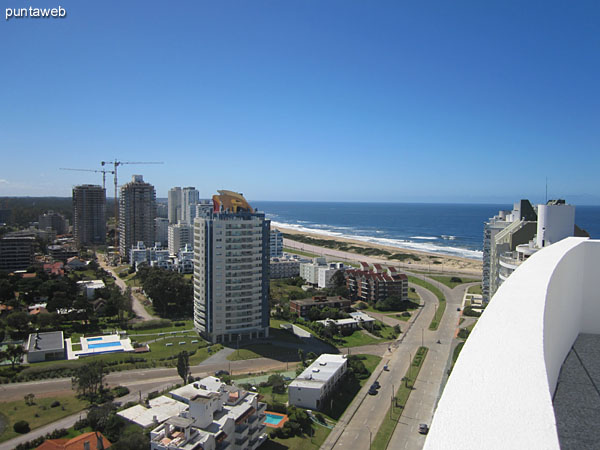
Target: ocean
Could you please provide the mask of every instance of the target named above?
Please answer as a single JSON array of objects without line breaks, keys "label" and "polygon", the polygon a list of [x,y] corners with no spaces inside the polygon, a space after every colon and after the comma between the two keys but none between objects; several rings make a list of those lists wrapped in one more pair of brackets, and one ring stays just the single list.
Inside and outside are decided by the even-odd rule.
[{"label": "ocean", "polygon": [[[340,237],[396,247],[478,259],[482,259],[483,231],[483,223],[502,210],[511,210],[513,205],[503,204],[434,204],[404,203],[356,203],[334,202],[293,202],[255,201],[251,204],[257,209],[265,212],[267,218],[271,219],[273,228],[279,226],[301,231],[336,237]],[[592,238],[600,238],[600,206],[576,206],[576,224],[586,230]]]}]

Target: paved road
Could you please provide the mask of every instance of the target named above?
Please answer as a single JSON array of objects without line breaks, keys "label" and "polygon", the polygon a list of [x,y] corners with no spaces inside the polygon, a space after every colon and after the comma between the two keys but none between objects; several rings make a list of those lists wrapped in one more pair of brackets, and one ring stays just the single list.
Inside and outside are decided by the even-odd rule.
[{"label": "paved road", "polygon": [[[155,319],[158,318],[151,315],[144,307],[139,301],[135,295],[132,295],[132,308],[135,314],[139,317],[144,321]],[[116,273],[104,260],[102,255],[97,259],[100,266],[105,270],[111,273],[115,278],[115,282],[124,294],[128,286],[126,284]]]},{"label": "paved road", "polygon": [[[441,388],[444,384],[451,357],[451,353],[454,347],[454,337],[460,315],[456,308],[462,305],[462,299],[466,286],[458,286],[452,290],[441,284],[442,290],[446,298],[447,304],[445,313],[437,331],[425,330],[425,345],[430,348],[413,390],[388,446],[388,450],[417,450],[422,448],[424,444],[424,437],[418,433],[418,424],[423,423],[430,424],[441,392]],[[436,343],[439,338],[441,344]],[[414,345],[414,336],[411,337]]]},{"label": "paved road", "polygon": [[[321,448],[326,449],[339,449],[350,448],[365,449],[369,448],[369,439],[374,437],[386,414],[392,398],[408,368],[410,359],[421,344],[422,336],[426,346],[430,346],[433,336],[427,329],[435,311],[436,297],[428,291],[417,286],[417,291],[425,303],[419,311],[418,315],[408,330],[403,333],[398,340],[391,345],[391,351],[386,351],[380,364],[344,414]],[[369,387],[376,380],[380,381],[381,387],[376,397],[367,394]],[[386,362],[391,371],[383,371],[383,366]]]}]

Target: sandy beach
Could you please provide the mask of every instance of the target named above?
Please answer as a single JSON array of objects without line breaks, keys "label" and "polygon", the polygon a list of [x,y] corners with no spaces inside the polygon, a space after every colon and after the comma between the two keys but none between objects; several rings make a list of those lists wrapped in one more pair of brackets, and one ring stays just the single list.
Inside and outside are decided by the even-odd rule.
[{"label": "sandy beach", "polygon": [[276,228],[285,234],[306,236],[317,239],[341,242],[357,247],[378,249],[385,250],[393,254],[408,254],[419,258],[419,260],[411,260],[399,261],[392,259],[388,259],[384,256],[367,256],[357,253],[339,250],[326,247],[319,247],[285,238],[283,246],[317,254],[347,259],[355,261],[364,261],[370,263],[380,262],[409,270],[440,272],[452,274],[467,274],[472,276],[481,277],[482,271],[482,261],[447,255],[432,253],[376,244],[340,237],[335,237],[314,233],[308,233],[278,226]]}]

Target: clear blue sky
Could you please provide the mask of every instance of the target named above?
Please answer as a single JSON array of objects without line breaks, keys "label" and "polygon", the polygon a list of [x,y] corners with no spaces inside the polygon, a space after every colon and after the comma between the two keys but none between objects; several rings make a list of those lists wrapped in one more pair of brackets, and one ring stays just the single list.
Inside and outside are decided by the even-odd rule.
[{"label": "clear blue sky", "polygon": [[[58,167],[99,168],[99,160],[164,161],[163,166],[123,166],[119,182],[126,182],[132,173],[142,173],[162,198],[173,185],[194,185],[204,198],[223,188],[241,191],[250,199],[279,200],[495,202],[510,203],[522,197],[543,201],[545,177],[549,178],[549,195],[580,203],[600,203],[598,172],[600,165],[600,1],[425,1],[421,2],[329,0],[160,1],[146,0],[4,0],[0,6],[0,86],[0,195],[69,195],[73,184],[102,181],[99,174],[58,171]],[[54,6],[65,6],[69,17],[60,20],[26,19],[3,21],[5,7]]]}]

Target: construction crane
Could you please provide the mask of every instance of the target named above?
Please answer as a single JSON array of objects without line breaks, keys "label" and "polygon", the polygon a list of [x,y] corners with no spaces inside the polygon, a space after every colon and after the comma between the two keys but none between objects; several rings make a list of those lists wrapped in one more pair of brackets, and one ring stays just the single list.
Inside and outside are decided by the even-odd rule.
[{"label": "construction crane", "polygon": [[107,188],[106,187],[105,185],[106,179],[106,173],[114,174],[115,172],[111,170],[99,169],[101,170],[85,169],[65,168],[60,168],[60,170],[79,171],[93,172],[97,173],[101,173],[104,175],[102,176],[103,182],[103,189]]},{"label": "construction crane", "polygon": [[114,242],[115,250],[118,246],[118,228],[119,224],[118,209],[117,197],[118,193],[118,167],[122,165],[129,164],[163,164],[163,162],[137,162],[119,161],[116,159],[113,161],[101,161],[102,166],[108,165],[112,165],[115,170],[111,172],[114,174],[114,205],[115,229]]}]

